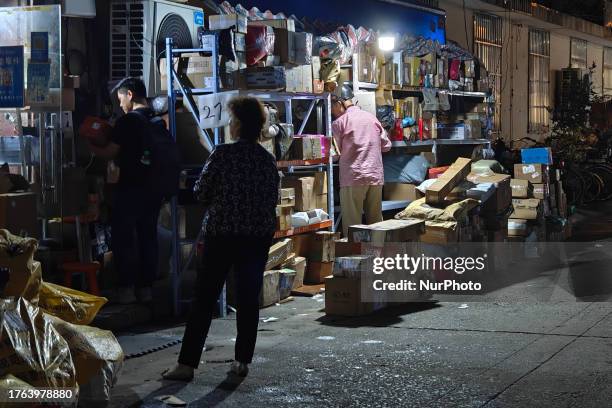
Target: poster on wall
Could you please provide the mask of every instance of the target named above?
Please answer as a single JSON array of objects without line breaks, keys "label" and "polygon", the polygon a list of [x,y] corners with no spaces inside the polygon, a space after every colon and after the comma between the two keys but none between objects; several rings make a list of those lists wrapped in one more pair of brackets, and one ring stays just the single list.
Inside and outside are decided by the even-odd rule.
[{"label": "poster on wall", "polygon": [[24,50],[23,46],[5,46],[0,48],[0,108],[19,108],[24,106]]},{"label": "poster on wall", "polygon": [[45,63],[49,61],[49,36],[48,32],[31,32],[31,62],[40,62]]},{"label": "poster on wall", "polygon": [[50,63],[39,63],[29,62],[27,69],[27,81],[26,104],[33,106],[33,105],[48,104],[50,101],[49,82],[50,78]]}]

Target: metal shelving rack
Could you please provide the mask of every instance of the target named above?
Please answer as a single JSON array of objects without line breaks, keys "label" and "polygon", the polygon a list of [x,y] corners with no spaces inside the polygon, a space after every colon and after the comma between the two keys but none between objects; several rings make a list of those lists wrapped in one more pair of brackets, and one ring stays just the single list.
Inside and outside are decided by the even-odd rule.
[{"label": "metal shelving rack", "polygon": [[[320,135],[324,130],[326,136],[332,137],[331,118],[331,97],[330,93],[318,94],[273,92],[250,90],[239,90],[238,95],[255,97],[264,102],[284,103],[285,112],[285,123],[293,123],[293,101],[310,101],[308,109],[296,134],[298,136],[302,134],[311,115],[316,107],[317,119],[317,130]],[[197,123],[200,123],[198,108],[194,96],[205,95],[220,92],[219,81],[218,63],[213,64],[213,86],[205,88],[190,88],[182,84],[172,64],[167,63],[167,86],[169,131],[176,142],[176,119],[175,110],[177,97],[182,97],[185,105],[192,114]],[[282,238],[307,232],[330,228],[334,231],[334,219],[333,158],[331,146],[325,159],[280,161],[277,164],[280,169],[286,169],[289,174],[297,171],[318,169],[327,173],[328,209],[330,219],[319,224],[277,232],[274,238]],[[172,289],[173,311],[176,316],[180,310],[179,288],[182,271],[180,255],[180,249],[181,241],[178,234],[178,199],[174,197],[171,202],[173,248],[172,265]],[[184,53],[198,53],[211,56],[214,61],[218,61],[218,34],[210,33],[214,38],[204,42],[209,48],[193,49],[174,49],[172,39],[166,38],[166,61],[170,61]],[[203,128],[205,135],[204,140],[207,150],[212,151],[217,144],[221,143],[219,128],[215,128],[212,141],[207,131]],[[225,288],[219,300],[219,311],[221,316],[226,316]],[[195,244],[188,258],[187,265],[191,262],[195,248]],[[178,89],[174,89],[176,80]],[[326,119],[323,125],[323,115]]]}]

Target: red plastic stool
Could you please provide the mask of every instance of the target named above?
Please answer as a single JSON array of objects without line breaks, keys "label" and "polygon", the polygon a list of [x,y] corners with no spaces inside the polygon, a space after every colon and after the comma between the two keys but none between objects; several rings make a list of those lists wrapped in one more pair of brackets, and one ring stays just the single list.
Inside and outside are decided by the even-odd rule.
[{"label": "red plastic stool", "polygon": [[94,295],[99,296],[99,289],[97,279],[97,273],[100,268],[100,264],[96,262],[89,263],[73,262],[62,263],[62,268],[64,272],[64,282],[65,286],[71,288],[72,286],[72,280],[73,274],[81,274],[81,276],[85,275],[87,281],[89,292]]}]

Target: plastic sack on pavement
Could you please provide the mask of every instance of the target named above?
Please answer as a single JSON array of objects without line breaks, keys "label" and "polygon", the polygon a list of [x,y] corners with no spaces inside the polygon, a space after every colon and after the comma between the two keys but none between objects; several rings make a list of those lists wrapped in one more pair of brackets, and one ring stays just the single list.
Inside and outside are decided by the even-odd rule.
[{"label": "plastic sack on pavement", "polygon": [[[11,390],[33,390],[36,388],[22,380],[10,374],[0,378],[0,391],[4,395]],[[0,402],[0,408],[25,408],[33,406],[31,403],[23,402],[25,403],[9,402]]]},{"label": "plastic sack on pavement", "polygon": [[18,297],[22,297],[36,304],[42,278],[40,263],[34,261],[33,257],[38,247],[38,243],[36,239],[30,238],[22,238],[12,234],[7,229],[0,229],[0,267],[9,268],[9,279],[1,296],[8,297],[13,296]]},{"label": "plastic sack on pavement", "polygon": [[79,385],[79,406],[96,408],[95,407],[106,407],[111,397],[111,389],[115,384],[124,360],[123,350],[112,332],[88,326],[76,325],[66,322],[52,315],[46,315],[45,317],[66,341],[70,350],[76,371],[76,378]]},{"label": "plastic sack on pavement", "polygon": [[14,298],[0,299],[0,376],[11,374],[36,387],[63,388],[77,388],[75,369],[67,342],[44,316],[40,309],[22,298]]},{"label": "plastic sack on pavement", "polygon": [[43,282],[40,290],[39,301],[39,306],[45,311],[70,323],[82,325],[90,324],[93,320],[102,306],[107,302],[106,298],[96,296],[69,288],[47,282]]}]

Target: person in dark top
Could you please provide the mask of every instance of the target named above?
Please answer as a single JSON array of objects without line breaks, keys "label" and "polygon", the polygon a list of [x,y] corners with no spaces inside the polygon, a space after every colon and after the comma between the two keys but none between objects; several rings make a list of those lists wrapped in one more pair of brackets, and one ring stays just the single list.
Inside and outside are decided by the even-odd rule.
[{"label": "person in dark top", "polygon": [[[122,304],[133,303],[139,300],[144,303],[152,301],[152,284],[157,274],[158,260],[157,224],[163,197],[147,186],[147,166],[143,144],[147,134],[150,118],[155,114],[149,107],[146,100],[146,87],[141,79],[128,77],[121,81],[115,88],[121,107],[125,114],[116,121],[110,141],[106,146],[100,147],[90,144],[90,148],[96,155],[117,161],[120,171],[119,180],[115,190],[111,224],[113,258],[116,268],[120,286],[115,301]],[[134,287],[136,287],[138,298],[134,295]]]},{"label": "person in dark top", "polygon": [[163,378],[171,380],[190,381],[198,365],[209,329],[214,309],[229,271],[233,268],[236,278],[237,308],[237,335],[235,349],[235,358],[230,371],[237,375],[246,376],[254,353],[259,317],[259,297],[262,286],[265,267],[275,228],[275,210],[280,179],[274,157],[258,143],[266,117],[261,103],[256,98],[240,97],[230,101],[228,105],[231,114],[230,133],[236,143],[218,145],[204,166],[194,190],[198,200],[207,208],[202,224],[204,240],[201,268],[198,274],[192,311],[187,323],[177,366],[163,373]]}]

